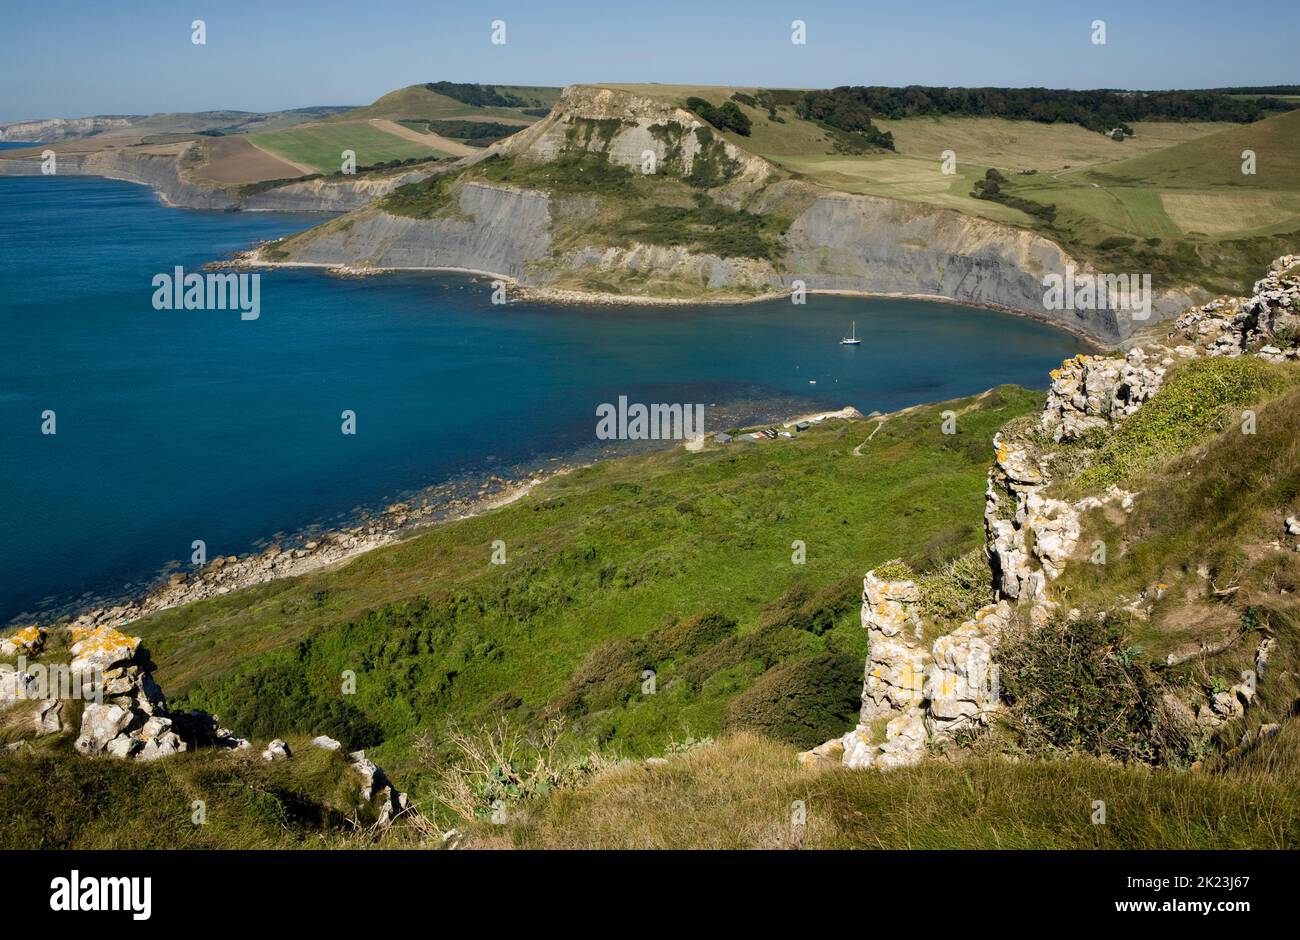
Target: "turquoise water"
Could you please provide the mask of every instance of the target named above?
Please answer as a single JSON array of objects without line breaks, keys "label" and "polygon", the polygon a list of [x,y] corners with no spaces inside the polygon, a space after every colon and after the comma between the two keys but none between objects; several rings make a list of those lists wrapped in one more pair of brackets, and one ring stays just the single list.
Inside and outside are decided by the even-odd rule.
[{"label": "turquoise water", "polygon": [[[706,429],[849,404],[869,413],[972,393],[1006,381],[1044,388],[1047,370],[1080,349],[1076,338],[1029,320],[949,304],[814,296],[802,307],[784,301],[727,307],[579,308],[536,303],[493,306],[487,279],[423,274],[341,280],[317,271],[277,271],[262,275],[260,319],[244,322],[235,311],[156,311],[150,279],[181,264],[188,272],[250,243],[310,226],[320,217],[285,214],[199,212],[166,208],[145,188],[115,181],[70,178],[0,178],[0,479],[7,502],[0,538],[0,621],[113,592],[154,576],[170,561],[189,558],[192,540],[206,540],[209,556],[244,553],[272,535],[338,521],[432,483],[548,465],[551,458],[626,452],[637,445],[595,440],[595,407],[625,394],[631,402],[706,403]],[[57,435],[41,434],[41,414],[49,408],[57,414]],[[357,434],[339,432],[344,409],[357,413]],[[839,346],[854,320],[863,346]]]}]

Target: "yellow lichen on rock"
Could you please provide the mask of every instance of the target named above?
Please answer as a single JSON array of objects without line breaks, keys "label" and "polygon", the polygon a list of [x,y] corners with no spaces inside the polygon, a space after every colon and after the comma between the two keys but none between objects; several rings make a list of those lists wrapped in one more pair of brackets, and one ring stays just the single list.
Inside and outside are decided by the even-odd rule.
[{"label": "yellow lichen on rock", "polygon": [[45,639],[45,630],[35,625],[30,625],[21,628],[9,636],[0,640],[0,655],[7,657],[23,654],[37,654],[44,645]]}]

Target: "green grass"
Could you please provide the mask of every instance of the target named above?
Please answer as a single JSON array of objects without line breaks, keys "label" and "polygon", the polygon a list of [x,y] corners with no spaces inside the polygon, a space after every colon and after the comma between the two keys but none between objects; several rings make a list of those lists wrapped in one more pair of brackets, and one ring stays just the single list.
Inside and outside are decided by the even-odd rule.
[{"label": "green grass", "polygon": [[[296,680],[293,709],[303,733],[374,726],[384,740],[375,758],[405,785],[412,738],[422,731],[438,732],[449,717],[473,722],[503,712],[527,721],[559,702],[582,660],[607,641],[649,636],[671,621],[719,609],[737,621],[740,640],[696,654],[666,654],[653,662],[663,671],[657,696],[630,695],[573,714],[580,733],[618,752],[655,753],[672,739],[719,730],[729,702],[772,665],[829,651],[864,655],[864,637],[854,612],[842,609],[828,627],[819,601],[792,619],[779,614],[805,588],[818,591],[887,558],[903,556],[925,569],[979,544],[988,441],[1002,422],[1038,407],[1040,395],[1006,387],[974,403],[955,436],[938,434],[940,405],[890,420],[858,458],[849,453],[871,433],[865,422],[834,422],[789,440],[688,453],[681,450],[607,462],[557,478],[524,500],[484,516],[446,524],[333,570],[273,583],[154,615],[138,623],[164,689],[184,706],[208,707],[240,730],[235,718],[294,721],[277,703],[286,695],[285,676]],[[342,712],[331,711],[343,669],[356,671],[359,687]],[[489,565],[492,541],[506,541],[509,565]],[[791,564],[792,541],[807,544],[807,564]]]},{"label": "green grass", "polygon": [[1110,435],[1091,466],[1080,475],[1076,486],[1085,491],[1098,491],[1114,484],[1131,481],[1133,477],[1155,468],[1190,446],[1218,432],[1237,419],[1234,410],[1259,402],[1296,382],[1295,370],[1249,357],[1196,360],[1177,369],[1170,376],[1156,397],[1123,423]]},{"label": "green grass", "polygon": [[[348,820],[373,821],[373,814],[356,806],[360,781],[339,753],[312,747],[303,739],[290,739],[294,757],[288,762],[264,763],[256,752],[199,751],[150,762],[122,762],[109,758],[87,759],[73,751],[68,736],[27,746],[15,754],[0,755],[0,849],[275,849],[348,846],[354,829]],[[205,802],[206,823],[194,823],[195,799]]]},{"label": "green grass", "polygon": [[393,135],[362,121],[335,122],[254,135],[251,140],[259,146],[286,159],[312,167],[319,172],[328,174],[340,171],[343,150],[355,151],[357,166],[368,166],[389,161],[428,157],[439,153],[431,147]]}]

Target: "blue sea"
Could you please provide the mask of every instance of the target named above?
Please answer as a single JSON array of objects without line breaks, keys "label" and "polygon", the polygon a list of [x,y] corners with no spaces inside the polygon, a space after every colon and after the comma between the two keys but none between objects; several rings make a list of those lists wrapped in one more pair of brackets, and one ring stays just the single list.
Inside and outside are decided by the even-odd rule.
[{"label": "blue sea", "polygon": [[[733,306],[588,308],[537,303],[492,304],[489,278],[425,274],[343,279],[310,269],[263,273],[259,319],[243,321],[237,311],[155,311],[152,278],[179,265],[192,272],[254,242],[310,227],[320,215],[202,212],[164,207],[149,189],[122,182],[76,177],[0,178],[0,491],[6,496],[0,538],[0,622],[89,602],[148,582],[203,538],[210,556],[244,553],[279,535],[343,521],[433,484],[557,466],[557,461],[626,452],[635,446],[595,440],[596,407],[625,395],[634,403],[704,403],[708,430],[850,404],[867,413],[970,394],[1004,382],[1044,388],[1048,369],[1081,349],[1077,338],[1030,320],[962,306],[915,301],[811,296],[803,307],[782,301]],[[356,412],[356,435],[340,433],[344,410]],[[57,434],[41,434],[46,410],[55,412]],[[855,322],[862,346],[840,346]]]}]

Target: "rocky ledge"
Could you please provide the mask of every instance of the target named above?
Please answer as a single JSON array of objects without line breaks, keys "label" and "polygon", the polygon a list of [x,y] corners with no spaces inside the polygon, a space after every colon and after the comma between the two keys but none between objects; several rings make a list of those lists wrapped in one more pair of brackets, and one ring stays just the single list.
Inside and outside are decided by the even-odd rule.
[{"label": "rocky ledge", "polygon": [[[46,651],[52,631],[29,625],[0,640],[0,654],[20,657],[18,667],[0,665],[0,712],[10,723],[31,705],[27,718],[33,738],[74,732],[64,712],[70,700],[81,704],[81,715],[74,743],[75,750],[89,758],[104,756],[124,760],[151,761],[203,747],[251,754],[250,742],[219,726],[218,717],[199,710],[181,712],[170,709],[160,688],[152,676],[153,667],[139,637],[128,636],[109,626],[55,628],[65,632],[69,662],[27,662]],[[406,794],[399,791],[363,750],[347,754],[348,767],[359,778],[358,805],[369,805],[376,812],[376,826],[381,828],[404,816],[417,816]],[[275,738],[259,755],[266,763],[293,758],[285,740]],[[309,745],[337,752],[342,743],[322,734],[311,740]],[[6,749],[18,750],[31,739],[22,738]]]},{"label": "rocky ledge", "polygon": [[[915,763],[939,746],[987,723],[1001,706],[996,679],[997,646],[1014,619],[1036,628],[1059,611],[1051,587],[1078,550],[1083,512],[1102,507],[1128,513],[1137,494],[1115,488],[1071,502],[1048,496],[1050,456],[1033,434],[1006,441],[1001,434],[994,437],[994,460],[989,471],[985,513],[985,551],[996,599],[954,630],[927,643],[921,588],[893,563],[865,574],[861,620],[869,639],[860,720],[855,730],[799,755],[802,763],[887,768]],[[1185,310],[1165,337],[1135,346],[1120,357],[1077,355],[1052,372],[1052,382],[1038,428],[1055,443],[1088,440],[1091,434],[1108,432],[1158,394],[1168,369],[1179,361],[1205,357],[1253,355],[1271,361],[1300,360],[1300,256],[1290,255],[1277,259],[1247,298],[1222,298]],[[1165,703],[1202,728],[1214,728],[1242,714],[1256,696],[1254,686],[1243,683],[1212,694],[1193,711],[1178,702]],[[1140,614],[1166,587],[1157,584],[1124,607]],[[1266,636],[1255,650],[1256,674],[1262,674],[1276,641]],[[1290,517],[1284,525],[1288,536],[1300,535],[1300,520]]]}]

